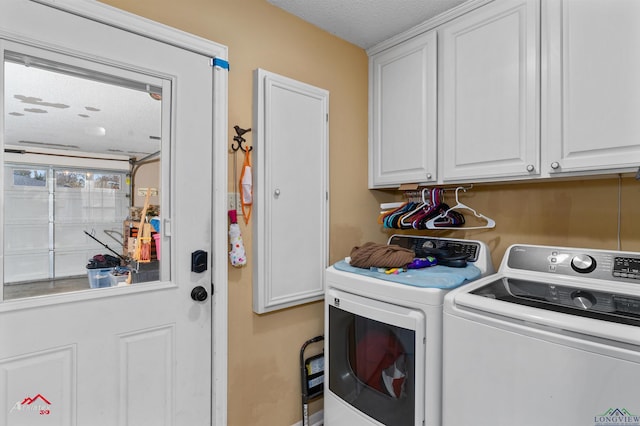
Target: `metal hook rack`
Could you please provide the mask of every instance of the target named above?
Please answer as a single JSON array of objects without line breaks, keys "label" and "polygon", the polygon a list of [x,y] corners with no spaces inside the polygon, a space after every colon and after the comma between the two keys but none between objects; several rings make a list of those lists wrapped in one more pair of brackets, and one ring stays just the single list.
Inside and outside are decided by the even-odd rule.
[{"label": "metal hook rack", "polygon": [[232,142],[231,149],[235,152],[241,149],[244,153],[250,151],[254,148],[252,146],[247,148],[242,146],[246,139],[242,138],[244,134],[251,131],[251,128],[247,129],[243,129],[236,125],[235,124],[234,128],[236,132],[236,136],[233,137],[234,142],[237,142],[237,146]]}]

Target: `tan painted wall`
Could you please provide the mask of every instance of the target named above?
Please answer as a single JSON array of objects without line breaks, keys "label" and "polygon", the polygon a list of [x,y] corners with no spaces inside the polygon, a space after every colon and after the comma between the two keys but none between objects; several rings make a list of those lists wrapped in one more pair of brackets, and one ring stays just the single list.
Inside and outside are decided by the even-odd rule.
[{"label": "tan painted wall", "polygon": [[[520,243],[608,249],[618,250],[618,212],[620,212],[620,250],[640,252],[640,182],[630,175],[551,182],[528,182],[504,184],[478,184],[466,192],[460,192],[460,201],[496,221],[496,228],[464,231],[419,231],[424,235],[476,239],[486,242],[491,250],[494,265],[497,269],[506,250],[511,244]],[[454,205],[455,194],[445,193],[445,202]],[[465,214],[468,219],[473,215]]]},{"label": "tan painted wall", "polygon": [[[270,5],[264,0],[107,0],[109,4],[228,46],[231,69],[229,76],[229,137],[235,134],[231,126],[252,127],[252,71],[258,67],[330,90],[330,262],[335,261],[349,254],[351,247],[367,241],[383,242],[394,232],[382,229],[377,223],[378,203],[402,198],[396,191],[367,191],[367,57],[363,50],[342,41]],[[497,221],[495,230],[457,231],[421,231],[423,235],[463,237],[483,240],[489,243],[496,268],[509,244],[525,243],[592,247],[615,249],[617,245],[619,187],[620,189],[621,249],[640,251],[640,183],[628,175],[622,179],[577,180],[554,183],[525,183],[498,185],[477,185],[461,197],[464,202]],[[229,268],[229,365],[228,424],[232,426],[288,426],[300,421],[299,348],[305,340],[323,332],[323,310],[320,302],[260,316],[252,312],[251,264],[241,269]],[[242,224],[242,231],[247,250],[251,249],[251,231]],[[320,400],[311,407],[314,412],[322,407]],[[230,155],[230,192],[233,187],[231,176],[233,169]],[[247,138],[249,146],[252,141],[250,132]],[[238,157],[238,170],[242,160]]]}]

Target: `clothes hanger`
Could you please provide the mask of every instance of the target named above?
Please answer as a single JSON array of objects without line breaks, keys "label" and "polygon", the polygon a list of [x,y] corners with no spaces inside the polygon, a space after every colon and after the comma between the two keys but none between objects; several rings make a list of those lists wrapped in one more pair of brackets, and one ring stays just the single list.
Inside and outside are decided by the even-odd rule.
[{"label": "clothes hanger", "polygon": [[382,214],[380,219],[385,228],[394,228],[393,223],[397,221],[397,217],[411,210],[415,204],[414,202],[408,201],[398,208],[394,210],[389,211]]},{"label": "clothes hanger", "polygon": [[[458,191],[462,189],[466,191],[466,189],[462,187],[458,187],[455,191],[455,197],[456,205],[450,208],[445,212],[427,221],[426,226],[427,229],[451,229],[455,230],[464,229],[478,229],[495,228],[495,221],[488,217],[475,211],[475,210],[459,201]],[[438,226],[436,225],[436,221],[446,217],[448,213],[454,210],[458,210],[460,209],[465,209],[471,211],[475,217],[481,218],[487,221],[486,225],[482,226],[460,227]]]},{"label": "clothes hanger", "polygon": [[[440,190],[437,188],[424,188],[422,191],[422,202],[417,205],[412,211],[402,216],[399,221],[402,229],[408,229],[415,228],[413,223],[416,216],[423,214],[426,210],[431,211],[440,203]],[[427,200],[427,192],[429,198]]]},{"label": "clothes hanger", "polygon": [[426,229],[425,226],[426,221],[433,217],[438,216],[442,212],[448,209],[448,205],[444,204],[442,200],[443,190],[439,188],[433,188],[431,194],[431,202],[423,207],[420,212],[411,217],[412,223],[411,222],[412,228],[417,230]]},{"label": "clothes hanger", "polygon": [[399,221],[401,217],[413,211],[419,203],[419,201],[413,201],[409,196],[407,200],[396,208],[388,211],[381,212],[377,222],[380,223],[386,228],[392,228],[401,229]]}]

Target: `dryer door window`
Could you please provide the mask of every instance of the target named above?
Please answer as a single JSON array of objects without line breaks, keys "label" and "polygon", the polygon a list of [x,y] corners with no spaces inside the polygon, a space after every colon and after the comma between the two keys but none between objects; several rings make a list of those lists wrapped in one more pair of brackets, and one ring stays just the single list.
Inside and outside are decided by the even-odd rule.
[{"label": "dryer door window", "polygon": [[[400,316],[401,324],[393,320],[398,317],[398,312],[394,312],[371,309],[369,313],[358,310],[359,304],[350,305],[341,297],[339,307],[328,305],[328,316],[329,330],[328,334],[329,354],[328,383],[330,391],[347,403],[374,419],[386,425],[416,425],[416,414],[422,420],[421,407],[416,408],[416,402],[422,394],[424,372],[421,363],[415,360],[424,358],[421,337],[419,346],[415,344],[418,337],[423,334],[423,327],[420,323],[424,317],[420,312],[408,310]],[[401,309],[394,305],[386,305],[394,311]],[[369,300],[370,304],[380,303]],[[417,357],[416,346],[420,352]],[[351,294],[350,299],[357,297]]]}]

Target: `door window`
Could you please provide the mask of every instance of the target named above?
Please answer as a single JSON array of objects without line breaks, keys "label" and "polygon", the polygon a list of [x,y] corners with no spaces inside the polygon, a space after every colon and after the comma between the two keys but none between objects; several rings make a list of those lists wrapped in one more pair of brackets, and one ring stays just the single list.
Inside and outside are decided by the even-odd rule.
[{"label": "door window", "polygon": [[3,300],[137,284],[169,279],[169,242],[161,226],[169,218],[163,208],[169,198],[161,189],[168,186],[162,171],[168,155],[162,155],[169,120],[163,118],[170,93],[170,82],[156,77],[81,60],[47,51],[0,41],[4,47],[2,77],[4,92],[3,115],[3,221],[2,252]]}]

